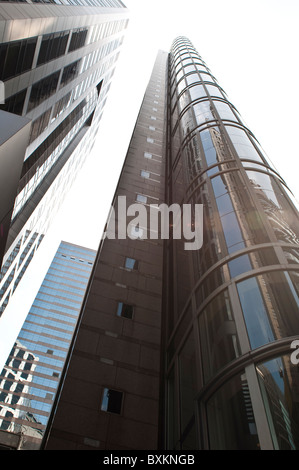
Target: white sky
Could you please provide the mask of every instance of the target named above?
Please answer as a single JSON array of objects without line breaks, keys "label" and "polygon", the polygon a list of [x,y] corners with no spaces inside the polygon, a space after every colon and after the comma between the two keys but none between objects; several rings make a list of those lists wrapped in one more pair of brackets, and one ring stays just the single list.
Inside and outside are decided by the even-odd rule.
[{"label": "white sky", "polygon": [[269,159],[299,200],[299,183],[298,179],[299,153],[296,143],[298,139],[299,81],[298,40],[299,0],[183,0],[123,0],[131,12],[131,18],[104,111],[97,144],[84,168],[51,232],[46,236],[18,288],[14,297],[2,316],[0,324],[0,365],[4,363],[32,303],[49,265],[61,240],[97,249],[144,93],[158,49],[168,51],[174,38],[182,34],[189,38],[235,106],[241,114],[246,124],[260,142]]}]

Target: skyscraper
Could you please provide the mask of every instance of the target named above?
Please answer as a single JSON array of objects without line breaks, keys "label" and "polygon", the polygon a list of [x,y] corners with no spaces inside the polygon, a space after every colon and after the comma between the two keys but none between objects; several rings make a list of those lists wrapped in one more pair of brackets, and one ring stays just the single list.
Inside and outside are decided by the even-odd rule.
[{"label": "skyscraper", "polygon": [[0,442],[0,446],[7,447],[11,440],[11,436],[18,437],[17,446],[19,450],[38,450],[45,430],[70,344],[75,327],[88,280],[92,269],[96,251],[65,242],[61,242],[52,262],[26,318],[0,376]]},{"label": "skyscraper", "polygon": [[[15,197],[8,234],[1,225],[1,248],[4,255],[0,279],[0,316],[4,310],[45,234],[65,195],[93,146],[128,21],[128,12],[120,0],[58,0],[52,3],[40,1],[18,1],[0,2],[0,83],[4,85],[5,103],[0,105],[0,109],[10,114],[10,120],[31,120],[31,130],[23,149],[23,166],[17,165],[18,159],[11,169],[15,174],[9,178],[11,198]],[[8,220],[12,209],[10,199],[3,210]],[[11,137],[14,141],[14,152],[17,148],[16,142],[20,140],[15,132]],[[5,130],[2,124],[0,134]],[[2,121],[5,115],[1,114]]]},{"label": "skyscraper", "polygon": [[[217,449],[299,449],[299,388],[296,347],[299,343],[299,302],[298,293],[299,217],[286,184],[269,164],[259,143],[190,41],[180,36],[173,43],[170,53],[159,52],[137,121],[115,195],[111,220],[107,224],[106,238],[101,244],[84,303],[68,369],[44,444],[45,449],[167,449],[174,450]],[[162,237],[162,228],[147,226],[148,219],[131,218],[145,208],[148,215],[153,209],[162,214],[162,202],[174,214],[175,207],[190,210],[189,232],[202,235],[202,243],[192,249],[186,246],[186,237],[177,236],[176,217],[168,218],[169,237]],[[197,206],[202,208],[202,221],[196,218]]]}]

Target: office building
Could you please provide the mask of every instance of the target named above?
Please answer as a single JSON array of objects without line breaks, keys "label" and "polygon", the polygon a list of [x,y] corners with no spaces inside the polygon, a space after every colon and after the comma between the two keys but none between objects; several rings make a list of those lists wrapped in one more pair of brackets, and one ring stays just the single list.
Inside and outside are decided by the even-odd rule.
[{"label": "office building", "polygon": [[[170,53],[159,52],[137,121],[116,191],[114,202],[116,220],[111,219],[107,225],[107,237],[100,246],[80,317],[80,325],[74,342],[68,370],[43,445],[44,449],[115,449],[220,450],[299,449],[299,381],[295,346],[299,338],[298,278],[299,272],[299,217],[286,184],[269,164],[259,143],[190,41],[183,36],[173,42]],[[145,224],[129,225],[124,237],[123,218],[124,210],[118,211],[117,205],[124,205],[120,196],[127,197],[128,215],[135,216],[139,206],[130,206],[134,201],[149,210],[152,205],[180,206],[193,211],[190,223],[194,235],[202,230],[203,242],[193,249],[186,247],[186,237],[177,237],[175,219],[169,219],[170,236],[164,238]],[[196,218],[197,205],[203,208],[202,221]]]},{"label": "office building", "polygon": [[[61,242],[11,351],[0,376],[0,447],[22,450],[38,450],[40,446],[54,400],[56,392],[68,352],[87,284],[94,262],[96,251],[65,242]],[[10,444],[12,439],[16,441],[15,445]]]},{"label": "office building", "polygon": [[[11,136],[15,164],[11,166],[9,178],[1,191],[1,217],[3,212],[6,217],[1,226],[1,250],[3,258],[0,280],[0,316],[3,312],[47,231],[65,196],[93,146],[128,22],[128,11],[120,0],[55,0],[55,2],[32,1],[0,1],[0,83],[4,89],[5,101],[0,106],[2,123],[0,137],[5,130],[4,122],[8,113],[11,121],[17,122],[9,128],[14,131]],[[25,123],[31,121],[30,133],[21,145],[17,124],[22,118]],[[0,138],[1,166],[5,165],[5,148],[1,149],[6,135]],[[2,193],[7,185],[9,180],[9,200],[2,199]],[[19,153],[23,151],[23,162],[21,168]]]}]

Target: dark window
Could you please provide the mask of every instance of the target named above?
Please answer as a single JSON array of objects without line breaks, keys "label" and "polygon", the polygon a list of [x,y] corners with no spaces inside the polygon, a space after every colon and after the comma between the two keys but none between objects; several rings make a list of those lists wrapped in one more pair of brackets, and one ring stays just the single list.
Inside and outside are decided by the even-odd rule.
[{"label": "dark window", "polygon": [[60,88],[61,88],[77,77],[79,73],[79,67],[81,60],[81,59],[65,67],[64,67],[62,76],[61,81]]},{"label": "dark window", "polygon": [[69,48],[69,52],[73,51],[79,48],[84,46],[88,30],[89,29],[77,29],[72,32],[72,35]]},{"label": "dark window", "polygon": [[125,304],[125,303],[120,302],[118,303],[117,314],[118,316],[127,318],[132,319],[133,317],[133,313],[134,309],[132,305]]},{"label": "dark window", "polygon": [[83,115],[85,104],[86,106],[86,101],[84,98],[79,104],[43,142],[25,161],[22,170],[21,177],[21,181],[20,185],[25,183],[27,178],[22,179],[39,160],[39,165],[42,165],[53,151],[70,131]]},{"label": "dark window", "polygon": [[15,41],[8,43],[0,44],[0,79],[3,80],[8,80],[8,79],[31,69],[37,40],[35,36],[34,38],[30,38],[19,41]]},{"label": "dark window", "polygon": [[72,92],[70,92],[68,93],[58,101],[56,103],[54,107],[52,119],[54,119],[60,115],[69,105],[71,100],[71,96]]},{"label": "dark window", "polygon": [[33,142],[47,127],[48,126],[52,108],[49,108],[47,111],[40,116],[34,121],[33,122],[31,128],[31,132],[30,136],[29,143]]},{"label": "dark window", "polygon": [[121,413],[121,409],[123,396],[123,392],[118,391],[106,388],[104,390],[102,401],[101,410],[104,411],[119,414]]},{"label": "dark window", "polygon": [[28,111],[32,110],[45,100],[55,93],[57,87],[60,71],[58,71],[33,84],[32,87],[28,107]]},{"label": "dark window", "polygon": [[[4,420],[4,418],[1,425],[1,429],[3,430],[7,430],[10,424],[10,421],[8,420]],[[10,418],[14,417],[13,416],[13,413],[12,413],[8,411],[7,411],[5,415],[5,417]]]},{"label": "dark window", "polygon": [[8,395],[8,393],[2,392],[0,394],[0,402],[4,402]]},{"label": "dark window", "polygon": [[0,104],[0,109],[4,110],[5,111],[19,115],[22,115],[24,103],[26,95],[26,89],[25,89],[11,96],[5,100],[5,104],[1,105]]},{"label": "dark window", "polygon": [[69,31],[62,32],[58,32],[46,35],[43,36],[40,49],[38,58],[37,65],[40,65],[50,61],[64,55],[69,35]]}]

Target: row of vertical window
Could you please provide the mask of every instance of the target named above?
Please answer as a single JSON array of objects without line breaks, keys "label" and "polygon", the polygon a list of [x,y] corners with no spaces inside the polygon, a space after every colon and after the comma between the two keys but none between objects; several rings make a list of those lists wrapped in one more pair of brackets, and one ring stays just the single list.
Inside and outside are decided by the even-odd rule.
[{"label": "row of vertical window", "polygon": [[4,81],[14,76],[30,70],[32,66],[36,45],[37,41],[37,37],[33,37],[19,41],[16,41],[8,43],[4,43],[0,44],[0,80]]},{"label": "row of vertical window", "polygon": [[[0,44],[0,80],[4,81],[17,75],[25,72],[31,69],[32,67],[37,41],[37,37],[34,37],[26,39]],[[48,34],[43,36],[37,61],[38,66],[60,57],[65,54],[70,32],[71,31],[64,31]],[[72,34],[68,51],[71,52],[85,45],[88,28],[81,28],[72,31]]]},{"label": "row of vertical window", "polygon": [[[57,147],[59,143],[63,141],[68,134],[73,130],[75,125],[80,122],[80,119],[85,116],[85,108],[88,109],[88,103],[86,103],[86,99],[83,99],[79,104],[64,120],[60,125],[56,127],[53,131],[43,142],[30,156],[25,162],[22,171],[21,178],[28,173],[28,172],[33,166],[33,164],[39,161],[40,165],[46,161],[53,151],[53,146]],[[39,160],[42,156],[43,161]],[[88,115],[86,112],[86,120]]]},{"label": "row of vertical window", "polygon": [[63,31],[61,32],[57,32],[49,34],[43,36],[37,61],[38,66],[55,59],[65,54],[67,44],[69,36],[69,31]]},{"label": "row of vertical window", "polygon": [[[60,70],[59,70],[32,85],[27,111],[29,112],[35,108],[45,100],[49,98],[56,92],[59,80]],[[107,55],[112,53],[121,43],[121,39],[116,40],[104,45],[99,49],[83,58],[82,67],[82,72],[86,70]],[[9,97],[5,100],[5,104],[0,105],[0,109],[15,114],[22,115],[27,89],[24,89],[19,92]],[[81,59],[63,68],[60,89],[78,76],[81,62]],[[110,65],[112,65],[112,57],[111,59]]]},{"label": "row of vertical window", "polygon": [[[38,37],[32,37],[21,40],[0,44],[0,80],[4,81],[32,69],[32,66]],[[71,31],[61,31],[43,35],[37,60],[37,66],[41,65],[58,58],[68,52],[72,52],[84,46],[86,42],[88,32],[88,28],[78,28]],[[127,24],[127,20],[97,24],[90,42],[94,42],[100,37],[105,37],[125,28]],[[70,34],[71,34],[68,51],[67,46]]]},{"label": "row of vertical window", "polygon": [[[121,0],[32,0],[33,3],[41,3],[59,5],[82,6],[94,6],[107,7],[124,8],[125,6]],[[32,3],[27,0],[0,0],[4,2],[21,3]]]}]

